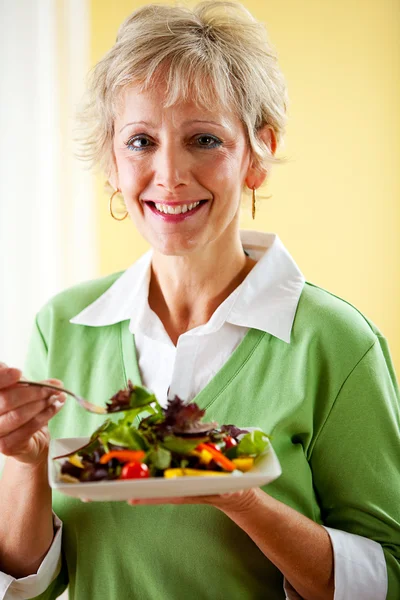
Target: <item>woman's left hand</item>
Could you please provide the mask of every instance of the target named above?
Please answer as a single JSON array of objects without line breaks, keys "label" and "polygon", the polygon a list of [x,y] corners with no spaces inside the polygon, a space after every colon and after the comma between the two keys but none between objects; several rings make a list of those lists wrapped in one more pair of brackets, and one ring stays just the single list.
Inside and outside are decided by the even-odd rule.
[{"label": "woman's left hand", "polygon": [[181,504],[203,504],[213,506],[224,512],[244,512],[251,509],[256,500],[257,494],[260,490],[255,488],[217,495],[198,496],[178,497],[157,498],[147,499],[133,499],[126,501],[132,506],[140,505]]}]

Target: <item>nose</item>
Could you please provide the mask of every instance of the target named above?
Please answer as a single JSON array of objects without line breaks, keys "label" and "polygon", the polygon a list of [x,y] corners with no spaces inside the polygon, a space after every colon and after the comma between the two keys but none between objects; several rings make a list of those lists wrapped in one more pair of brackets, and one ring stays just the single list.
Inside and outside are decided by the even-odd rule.
[{"label": "nose", "polygon": [[154,168],[154,179],[155,185],[163,188],[168,191],[173,191],[178,187],[188,185],[190,174],[190,159],[185,152],[184,149],[173,144],[166,144],[163,148],[159,147],[156,152]]}]

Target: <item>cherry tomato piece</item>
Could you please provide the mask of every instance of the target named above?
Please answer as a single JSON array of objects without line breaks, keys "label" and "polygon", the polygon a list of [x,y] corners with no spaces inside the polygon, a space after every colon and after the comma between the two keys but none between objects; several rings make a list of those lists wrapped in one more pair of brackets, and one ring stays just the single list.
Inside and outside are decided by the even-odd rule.
[{"label": "cherry tomato piece", "polygon": [[227,450],[235,446],[237,446],[237,442],[233,437],[229,436],[225,436],[224,438],[225,446],[225,450]]},{"label": "cherry tomato piece", "polygon": [[133,462],[129,462],[124,465],[121,472],[120,479],[126,479],[147,478],[150,476],[148,467],[145,463]]}]

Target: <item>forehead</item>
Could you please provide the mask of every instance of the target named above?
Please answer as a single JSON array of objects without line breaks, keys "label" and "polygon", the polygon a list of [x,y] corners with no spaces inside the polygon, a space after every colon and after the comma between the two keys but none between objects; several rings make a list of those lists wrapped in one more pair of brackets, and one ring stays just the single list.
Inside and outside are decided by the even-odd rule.
[{"label": "forehead", "polygon": [[194,121],[203,121],[220,125],[228,129],[242,128],[242,123],[233,110],[215,101],[211,109],[192,99],[180,99],[172,105],[166,105],[166,85],[157,85],[144,90],[139,85],[130,85],[122,90],[118,99],[115,122],[117,131],[128,122],[149,121],[159,124],[167,122],[176,127],[182,126]]}]

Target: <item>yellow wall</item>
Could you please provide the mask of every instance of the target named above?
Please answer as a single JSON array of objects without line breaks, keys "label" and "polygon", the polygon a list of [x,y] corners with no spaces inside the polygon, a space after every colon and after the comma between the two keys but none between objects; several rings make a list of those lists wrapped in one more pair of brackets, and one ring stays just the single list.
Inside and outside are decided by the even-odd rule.
[{"label": "yellow wall", "polygon": [[[288,82],[290,101],[290,117],[284,151],[289,163],[275,168],[268,186],[272,199],[259,201],[256,220],[252,223],[247,205],[243,211],[242,226],[278,233],[309,280],[350,301],[376,323],[388,339],[396,369],[400,374],[400,179],[398,171],[400,163],[400,8],[398,0],[363,1],[352,0],[244,0],[245,4],[255,16],[266,24],[272,42],[278,50],[281,66]],[[108,215],[107,198],[102,190],[103,179],[97,179],[100,236],[101,275],[126,268],[148,247],[128,220],[118,224]],[[137,7],[145,3],[131,0],[92,0],[92,60],[97,61],[113,43],[119,23]]]}]

